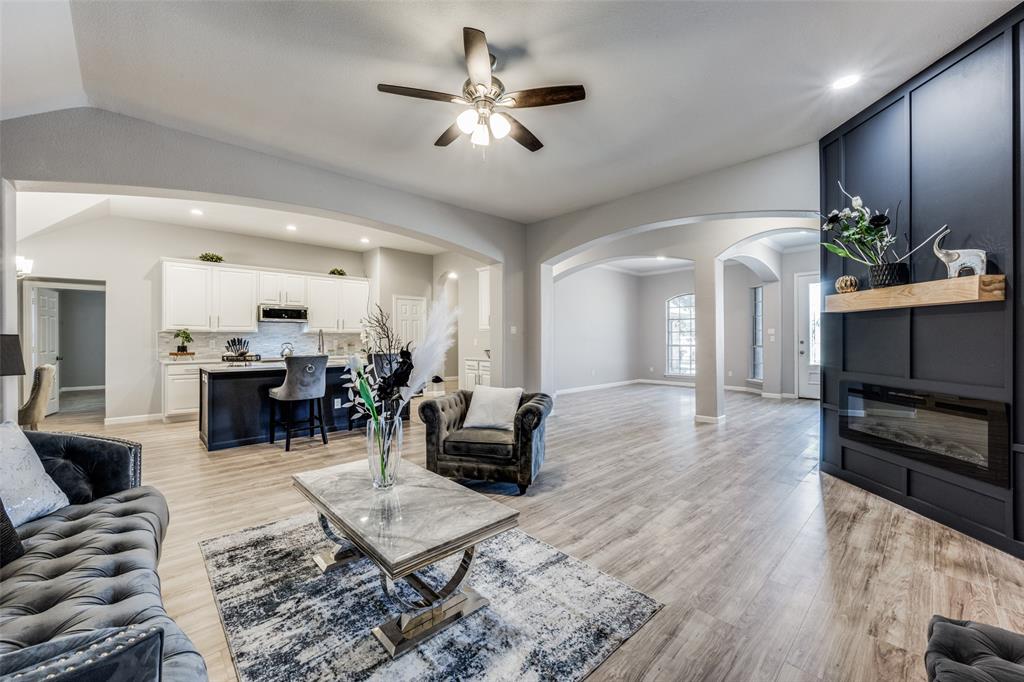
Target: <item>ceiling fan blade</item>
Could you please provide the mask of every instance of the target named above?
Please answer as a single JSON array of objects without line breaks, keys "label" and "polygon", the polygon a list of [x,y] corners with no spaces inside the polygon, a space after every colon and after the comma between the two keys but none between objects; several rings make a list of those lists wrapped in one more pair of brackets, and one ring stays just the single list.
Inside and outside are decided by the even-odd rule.
[{"label": "ceiling fan blade", "polygon": [[[500,105],[516,108],[538,107],[556,105],[582,100],[587,96],[583,85],[564,85],[531,89],[508,93],[503,96]],[[515,100],[509,103],[508,100]]]},{"label": "ceiling fan blade", "polygon": [[466,100],[458,96],[439,92],[409,87],[384,84],[382,83],[377,86],[378,91],[385,93],[429,100],[452,103],[467,104]]},{"label": "ceiling fan blade", "polygon": [[464,27],[464,43],[466,63],[470,82],[475,86],[482,86],[489,90],[492,83],[491,60],[484,32],[470,27]]},{"label": "ceiling fan blade", "polygon": [[435,146],[444,147],[450,144],[462,134],[462,133],[457,123],[453,123],[435,142]]},{"label": "ceiling fan blade", "polygon": [[532,152],[536,152],[544,146],[537,137],[517,120],[509,114],[503,112],[502,115],[507,119],[511,126],[509,136]]}]

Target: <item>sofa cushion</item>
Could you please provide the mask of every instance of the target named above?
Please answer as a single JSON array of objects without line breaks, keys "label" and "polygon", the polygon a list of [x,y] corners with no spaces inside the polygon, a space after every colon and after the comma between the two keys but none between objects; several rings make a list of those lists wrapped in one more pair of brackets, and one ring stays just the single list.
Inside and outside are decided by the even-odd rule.
[{"label": "sofa cushion", "polygon": [[507,460],[512,458],[514,438],[512,431],[502,429],[482,428],[464,428],[452,432],[444,441],[444,454],[454,456]]},{"label": "sofa cushion", "polygon": [[26,555],[0,568],[0,654],[32,646],[55,638],[97,629],[130,625],[159,626],[164,632],[164,680],[206,680],[204,663],[190,641],[164,611],[156,568],[162,539],[168,523],[168,507],[162,495],[151,487],[137,487],[80,505],[73,505],[18,527]]},{"label": "sofa cushion", "polygon": [[106,628],[63,637],[20,650],[0,655],[0,682],[41,682],[46,679],[55,682],[160,682],[164,633],[158,626],[128,626],[123,628]]},{"label": "sofa cushion", "polygon": [[1024,679],[1024,635],[1019,634],[993,626],[974,622],[948,619],[941,616],[933,616],[929,629],[929,638],[925,660],[929,680],[937,682],[960,682],[967,681],[990,682],[1018,682]]},{"label": "sofa cushion", "polygon": [[45,470],[39,457],[19,427],[11,421],[0,423],[0,496],[11,521],[15,527],[69,505],[67,497]]},{"label": "sofa cushion", "polygon": [[2,499],[0,499],[0,568],[10,562],[20,557],[24,554],[24,549],[19,536],[3,506]]}]

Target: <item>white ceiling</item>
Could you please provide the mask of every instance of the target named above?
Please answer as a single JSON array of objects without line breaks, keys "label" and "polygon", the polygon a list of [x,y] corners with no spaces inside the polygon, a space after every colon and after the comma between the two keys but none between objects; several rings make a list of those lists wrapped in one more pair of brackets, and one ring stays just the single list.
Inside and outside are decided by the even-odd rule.
[{"label": "white ceiling", "polygon": [[[436,3],[372,2],[72,2],[73,40],[65,20],[51,21],[65,3],[5,0],[0,98],[4,118],[84,99],[99,107],[306,162],[525,223],[599,203],[815,140],[1010,9],[1015,0],[810,2],[458,2]],[[458,106],[376,93],[378,81],[456,93],[463,81],[461,29],[464,25],[484,29],[499,60],[497,74],[510,89],[579,82],[588,88],[585,102],[522,111],[517,115],[547,146],[533,155],[510,140],[474,151],[464,138],[445,149],[431,144],[459,112]],[[855,71],[865,75],[861,85],[837,93],[828,87],[836,77]],[[77,65],[68,55],[77,48]]]},{"label": "white ceiling", "polygon": [[693,269],[695,263],[689,260],[672,258],[638,257],[621,259],[602,264],[600,267],[637,276],[646,276]]},{"label": "white ceiling", "polygon": [[[115,195],[19,192],[16,201],[18,240],[50,227],[67,225],[107,215],[201,228],[361,252],[378,247],[390,248],[431,255],[445,252],[444,248],[418,240],[340,220],[283,211],[239,205],[180,199]],[[202,211],[202,216],[192,215],[193,208]],[[288,224],[295,225],[296,231],[286,230]],[[362,243],[361,238],[367,238],[370,242]]]},{"label": "white ceiling", "polygon": [[795,231],[780,232],[756,240],[778,251],[788,251],[805,248],[813,245],[816,246],[820,240],[820,235],[818,231],[804,230],[793,230]]}]

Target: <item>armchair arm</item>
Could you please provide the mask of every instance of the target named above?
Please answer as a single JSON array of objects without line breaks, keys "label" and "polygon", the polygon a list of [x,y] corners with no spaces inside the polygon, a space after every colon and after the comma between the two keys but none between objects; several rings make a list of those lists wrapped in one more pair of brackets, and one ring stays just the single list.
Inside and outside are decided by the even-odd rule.
[{"label": "armchair arm", "polygon": [[437,458],[443,451],[444,440],[453,432],[459,429],[464,422],[472,395],[471,391],[459,390],[455,392],[436,399],[424,400],[419,407],[419,415],[425,426],[426,432],[426,460],[428,470],[436,471]]},{"label": "armchair arm", "polygon": [[553,400],[549,395],[542,393],[525,394],[514,421],[514,442],[519,465],[519,484],[529,485],[539,471],[543,462],[545,451],[545,427],[546,419],[553,407]]},{"label": "armchair arm", "polygon": [[141,444],[116,438],[80,434],[27,431],[26,436],[40,458],[46,471],[66,494],[72,504],[86,503],[95,499],[141,485]]}]

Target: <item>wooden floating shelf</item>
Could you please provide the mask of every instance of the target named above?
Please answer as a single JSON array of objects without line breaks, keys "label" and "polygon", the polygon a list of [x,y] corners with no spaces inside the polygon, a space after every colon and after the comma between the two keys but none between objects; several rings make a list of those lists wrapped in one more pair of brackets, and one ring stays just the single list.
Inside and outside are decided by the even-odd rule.
[{"label": "wooden floating shelf", "polygon": [[1005,300],[1005,274],[992,275],[979,275],[931,281],[827,296],[825,302],[825,312],[845,313],[863,311],[983,302]]}]

